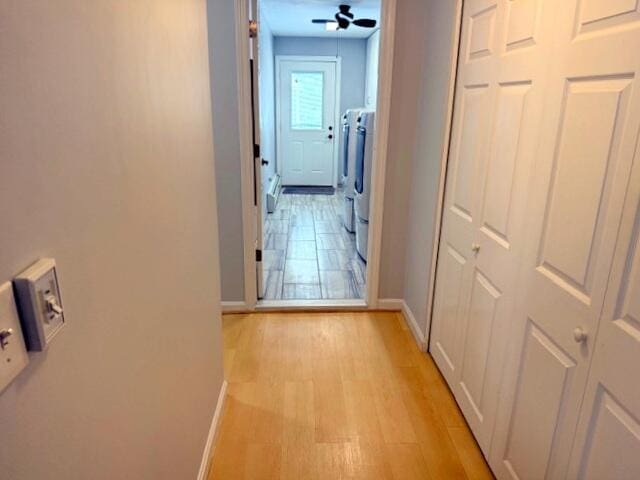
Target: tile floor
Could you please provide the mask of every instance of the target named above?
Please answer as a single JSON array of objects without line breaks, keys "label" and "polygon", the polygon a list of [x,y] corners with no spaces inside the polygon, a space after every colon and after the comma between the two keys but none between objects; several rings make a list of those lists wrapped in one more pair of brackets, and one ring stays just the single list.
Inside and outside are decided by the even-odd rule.
[{"label": "tile floor", "polygon": [[357,255],[355,243],[355,234],[348,233],[342,224],[343,197],[340,191],[333,195],[315,195],[281,194],[275,212],[268,215],[265,221],[263,260],[264,268],[265,300],[360,299],[364,298],[366,287],[366,263]]}]

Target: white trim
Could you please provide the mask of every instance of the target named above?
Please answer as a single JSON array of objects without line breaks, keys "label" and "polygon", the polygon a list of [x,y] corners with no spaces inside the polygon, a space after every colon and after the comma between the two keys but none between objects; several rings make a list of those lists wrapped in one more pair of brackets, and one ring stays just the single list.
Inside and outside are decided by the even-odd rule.
[{"label": "white trim", "polygon": [[[380,262],[383,222],[384,193],[390,114],[395,32],[396,6],[398,0],[382,0],[381,31],[379,62],[379,81],[376,122],[376,142],[374,146],[374,159],[372,171],[372,185],[369,230],[367,277],[367,288],[365,300],[368,309],[376,309],[378,304]],[[249,15],[244,0],[236,0],[236,36],[240,118],[240,133],[242,164],[243,231],[244,245],[245,302],[249,311],[255,310],[257,302],[256,273],[254,247],[255,209],[253,203],[253,159],[251,131],[251,117],[250,74],[248,70],[249,41],[246,27],[249,23]],[[333,309],[335,302],[327,301],[317,308]],[[288,309],[292,307],[282,305],[281,309]]]},{"label": "white trim", "polygon": [[[334,139],[338,139],[337,133],[340,123],[341,87],[342,73],[342,56],[290,55],[275,55],[275,85],[276,141],[276,157],[279,161],[276,162],[276,168],[281,177],[283,176],[281,159],[283,159],[281,141],[281,125],[280,84],[281,64],[283,61],[304,62],[320,62],[335,63],[335,74],[334,123],[333,127],[334,131]],[[339,146],[337,141],[334,141],[333,158],[332,186],[336,188],[338,184],[339,168]]]},{"label": "white trim", "polygon": [[426,338],[423,332],[420,328],[413,313],[407,304],[403,299],[401,312],[408,326],[411,331],[416,342],[421,352],[427,351],[427,345]]},{"label": "white trim", "polygon": [[447,113],[447,121],[444,136],[440,164],[440,170],[439,189],[436,213],[436,223],[432,242],[433,246],[431,265],[427,297],[426,324],[423,334],[427,351],[430,335],[430,331],[435,295],[435,284],[442,223],[449,151],[454,109],[455,90],[458,65],[459,49],[461,30],[463,0],[457,0],[455,25],[453,33],[454,37],[450,54],[450,58],[452,58],[449,80],[449,85]]},{"label": "white trim", "polygon": [[265,300],[258,302],[255,308],[256,311],[277,311],[281,310],[294,311],[322,311],[326,312],[331,311],[363,311],[369,309],[363,300],[353,299],[346,299],[344,300]]},{"label": "white trim", "polygon": [[378,299],[378,306],[379,310],[388,311],[394,311],[402,313],[405,322],[412,333],[414,339],[420,350],[424,352],[427,350],[427,345],[426,338],[423,332],[420,328],[412,311],[404,299]]},{"label": "white trim", "polygon": [[377,307],[379,288],[380,263],[383,225],[384,193],[385,185],[391,103],[391,90],[392,86],[396,9],[396,0],[382,0],[379,61],[378,88],[374,152],[372,169],[369,226],[368,238],[367,267],[367,283],[366,302],[372,309]]},{"label": "white trim", "polygon": [[216,406],[207,438],[197,478],[197,480],[206,480],[210,464],[210,460],[212,459],[219,424],[226,397],[226,393],[228,384],[226,380],[222,384]]},{"label": "white trim", "polygon": [[378,310],[391,311],[402,311],[404,300],[402,299],[379,299],[377,303]]},{"label": "white trim", "polygon": [[222,301],[221,304],[222,313],[245,313],[251,311],[246,302],[242,301]]},{"label": "white trim", "polygon": [[244,296],[246,305],[252,309],[257,300],[257,279],[255,255],[256,221],[257,210],[253,200],[253,171],[254,165],[251,108],[251,75],[249,61],[251,55],[248,34],[249,16],[247,0],[235,0],[236,24],[236,52],[237,74],[240,146],[241,164],[241,191],[243,216],[244,280]]}]

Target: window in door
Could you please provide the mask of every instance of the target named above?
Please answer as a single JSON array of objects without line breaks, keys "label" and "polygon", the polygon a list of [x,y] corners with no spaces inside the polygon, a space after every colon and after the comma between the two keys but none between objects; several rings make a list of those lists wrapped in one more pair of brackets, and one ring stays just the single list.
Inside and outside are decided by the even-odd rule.
[{"label": "window in door", "polygon": [[319,130],[323,129],[323,106],[324,72],[291,72],[291,130]]}]

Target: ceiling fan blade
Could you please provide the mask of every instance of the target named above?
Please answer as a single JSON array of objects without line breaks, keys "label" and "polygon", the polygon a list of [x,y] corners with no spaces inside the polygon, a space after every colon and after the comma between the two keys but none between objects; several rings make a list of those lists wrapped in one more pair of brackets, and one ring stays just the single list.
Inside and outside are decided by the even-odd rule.
[{"label": "ceiling fan blade", "polygon": [[336,21],[332,19],[313,19],[310,21],[314,24],[320,24],[333,23]]},{"label": "ceiling fan blade", "polygon": [[342,4],[339,6],[339,10],[341,14],[350,18],[351,19],[355,18],[354,17],[354,14],[350,12],[351,7],[350,5]]},{"label": "ceiling fan blade", "polygon": [[367,28],[373,28],[377,25],[377,21],[373,19],[357,19],[352,22],[352,23],[357,26]]}]

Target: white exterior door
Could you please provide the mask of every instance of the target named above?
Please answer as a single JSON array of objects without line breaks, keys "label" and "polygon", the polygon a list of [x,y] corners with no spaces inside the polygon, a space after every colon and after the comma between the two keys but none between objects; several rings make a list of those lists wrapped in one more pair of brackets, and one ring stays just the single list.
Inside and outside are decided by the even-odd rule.
[{"label": "white exterior door", "polygon": [[277,99],[278,121],[278,156],[283,185],[329,186],[334,184],[335,180],[336,116],[336,61],[311,61],[289,60],[279,56],[277,63],[278,69],[278,94]]},{"label": "white exterior door", "polygon": [[[640,336],[637,304],[638,290],[632,276],[624,274],[626,262],[637,258],[634,247],[630,247],[631,227],[638,203],[636,174],[632,198],[621,230],[622,213],[640,124],[640,99],[637,82],[640,71],[640,12],[637,1],[613,0],[569,0],[544,3],[553,10],[553,20],[529,23],[535,35],[552,35],[542,129],[526,219],[527,242],[523,259],[524,268],[511,338],[513,348],[509,358],[490,462],[498,478],[537,479],[566,477],[594,347],[599,353],[587,395],[579,439],[574,450],[571,478],[638,478],[639,398],[637,367]],[[602,338],[594,339],[604,307]],[[614,251],[619,233],[623,235],[613,270]],[[611,272],[615,283],[608,287]]]},{"label": "white exterior door", "polygon": [[539,134],[541,107],[544,97],[545,45],[541,38],[533,39],[530,25],[542,12],[530,2],[505,0],[468,0],[464,4],[460,58],[440,251],[438,261],[431,346],[431,353],[448,382],[485,455],[489,452],[497,411],[499,390],[516,291],[515,287],[524,237],[522,228],[528,183]]}]

